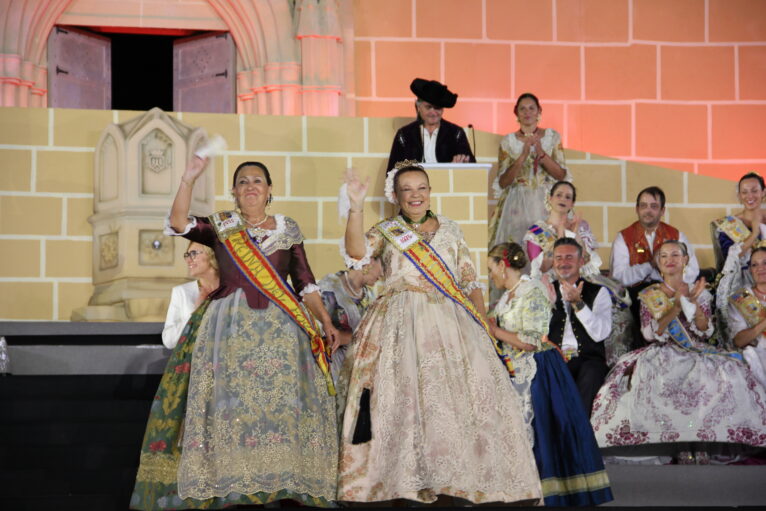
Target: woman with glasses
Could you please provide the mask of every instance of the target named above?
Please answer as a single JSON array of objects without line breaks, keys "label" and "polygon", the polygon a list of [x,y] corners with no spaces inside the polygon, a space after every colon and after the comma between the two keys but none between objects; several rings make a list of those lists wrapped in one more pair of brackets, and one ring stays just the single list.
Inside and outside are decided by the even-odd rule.
[{"label": "woman with glasses", "polygon": [[191,242],[183,256],[188,269],[188,275],[195,280],[176,286],[172,290],[171,298],[162,334],[162,342],[169,349],[173,349],[176,345],[182,330],[194,311],[219,285],[218,265],[213,252],[211,248],[195,242]]},{"label": "woman with glasses", "polygon": [[263,505],[282,500],[315,507],[329,507],[336,497],[338,448],[334,385],[330,373],[328,347],[336,348],[340,338],[326,310],[306,257],[301,230],[293,219],[266,210],[272,199],[272,179],[266,166],[258,162],[243,162],[234,173],[232,190],[236,209],[202,217],[188,216],[194,183],[203,172],[208,161],[194,157],[183,175],[166,226],[166,234],[183,236],[214,251],[220,270],[220,284],[195,310],[173,351],[150,412],[131,507],[135,509],[214,509],[242,505]]}]

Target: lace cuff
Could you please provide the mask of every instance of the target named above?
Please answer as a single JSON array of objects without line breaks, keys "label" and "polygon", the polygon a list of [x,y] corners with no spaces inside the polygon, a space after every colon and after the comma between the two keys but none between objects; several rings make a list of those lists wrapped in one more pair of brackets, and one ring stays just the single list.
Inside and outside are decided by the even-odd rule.
[{"label": "lace cuff", "polygon": [[714,323],[711,318],[708,318],[708,328],[704,331],[699,330],[696,326],[694,321],[689,321],[689,329],[696,335],[703,339],[707,339],[711,337],[714,331]]},{"label": "lace cuff", "polygon": [[[659,323],[656,319],[652,318],[650,323],[648,326],[651,330],[652,335],[655,341],[665,343],[671,340],[666,328],[664,332],[661,334],[658,333],[659,327]],[[644,337],[646,338],[646,334]]]},{"label": "lace cuff", "polygon": [[164,218],[164,223],[163,234],[169,236],[182,236],[188,234],[191,230],[197,226],[197,219],[192,216],[188,216],[189,222],[186,226],[183,232],[176,232],[170,224],[170,213]]},{"label": "lace cuff", "polygon": [[693,323],[697,307],[697,305],[693,303],[685,296],[681,296],[680,300],[681,302],[681,307],[684,315],[689,323]]},{"label": "lace cuff", "polygon": [[482,283],[478,281],[473,281],[466,284],[463,288],[463,292],[467,295],[473,292],[474,290],[479,289],[483,292],[486,290],[486,286]]},{"label": "lace cuff", "polygon": [[339,245],[340,253],[342,256],[346,265],[349,269],[361,270],[365,266],[370,263],[373,250],[373,248],[368,239],[365,238],[365,255],[360,259],[356,259],[347,254],[345,243],[345,238],[341,236]]},{"label": "lace cuff", "polygon": [[320,292],[321,294],[321,290],[320,287],[316,284],[308,284],[301,290],[299,294],[302,298],[306,296],[308,294],[316,292]]}]

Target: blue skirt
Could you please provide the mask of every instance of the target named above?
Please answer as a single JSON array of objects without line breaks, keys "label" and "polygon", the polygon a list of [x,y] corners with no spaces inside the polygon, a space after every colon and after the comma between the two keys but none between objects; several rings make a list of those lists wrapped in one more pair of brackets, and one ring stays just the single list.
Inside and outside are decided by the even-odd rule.
[{"label": "blue skirt", "polygon": [[534,435],[534,451],[546,506],[594,506],[613,500],[608,478],[589,419],[585,412],[575,383],[561,355],[555,349],[534,354],[537,370],[531,385],[531,394],[534,417],[532,424]]}]

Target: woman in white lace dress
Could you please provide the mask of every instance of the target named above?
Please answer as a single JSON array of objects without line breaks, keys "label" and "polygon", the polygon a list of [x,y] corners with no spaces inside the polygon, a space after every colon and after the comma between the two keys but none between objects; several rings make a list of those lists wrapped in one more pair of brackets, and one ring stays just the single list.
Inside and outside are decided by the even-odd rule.
[{"label": "woman in white lace dress", "polygon": [[551,188],[556,181],[564,180],[571,181],[572,177],[566,166],[563,148],[560,134],[551,128],[542,128],[538,126],[542,109],[536,96],[527,92],[519,97],[514,108],[520,126],[518,131],[508,134],[501,140],[499,152],[498,174],[493,184],[493,189],[498,202],[489,225],[489,247],[510,240],[520,243],[528,227],[538,220],[547,216],[544,204]]},{"label": "woman in white lace dress", "polygon": [[519,398],[511,383],[508,370],[488,332],[481,289],[468,247],[456,222],[430,213],[430,186],[426,172],[419,166],[409,165],[388,174],[386,195],[400,206],[400,214],[379,223],[364,234],[362,208],[368,185],[351,174],[347,180],[351,207],[344,241],[350,264],[364,264],[369,256],[379,256],[383,265],[384,281],[382,293],[368,310],[354,335],[355,351],[342,430],[338,498],[342,501],[370,502],[397,499],[432,502],[441,494],[479,502],[538,501],[542,493],[528,436],[525,431]]},{"label": "woman in white lace dress", "polygon": [[657,252],[656,262],[664,281],[645,288],[639,295],[641,303],[641,331],[650,345],[622,356],[608,375],[594,403],[591,419],[599,445],[603,447],[679,442],[716,442],[735,443],[761,447],[766,446],[766,392],[755,379],[739,353],[720,350],[704,342],[714,333],[711,312],[712,295],[705,289],[704,279],[700,279],[692,290],[683,280],[683,269],[688,260],[685,245],[677,241],[666,241]]}]

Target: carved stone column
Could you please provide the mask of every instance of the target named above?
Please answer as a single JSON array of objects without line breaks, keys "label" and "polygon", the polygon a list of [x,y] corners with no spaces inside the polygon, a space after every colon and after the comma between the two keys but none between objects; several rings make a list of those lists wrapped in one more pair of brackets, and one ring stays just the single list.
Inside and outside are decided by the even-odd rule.
[{"label": "carved stone column", "polygon": [[[75,311],[71,320],[100,321],[164,321],[172,287],[184,282],[186,270],[182,257],[188,242],[183,239],[163,235],[163,223],[177,191],[186,163],[196,149],[206,142],[205,130],[188,126],[155,107],[141,116],[120,124],[110,124],[102,134],[95,151],[94,214],[88,219],[93,227],[93,281],[95,289],[88,306]],[[190,214],[209,215],[214,209],[214,159],[195,185]]]}]

